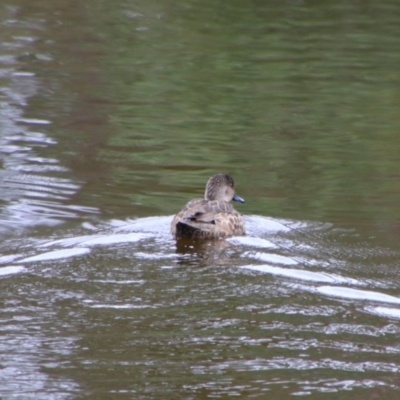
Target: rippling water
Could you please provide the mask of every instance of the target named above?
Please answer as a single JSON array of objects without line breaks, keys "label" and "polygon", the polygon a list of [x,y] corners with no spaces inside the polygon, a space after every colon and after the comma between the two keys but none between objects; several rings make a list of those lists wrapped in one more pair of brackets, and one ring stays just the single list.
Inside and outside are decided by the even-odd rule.
[{"label": "rippling water", "polygon": [[[293,398],[397,398],[399,393],[399,219],[398,128],[399,26],[397,2],[280,2],[256,3],[219,2],[87,1],[83,3],[7,0],[0,7],[0,300],[0,397],[6,399],[120,399]],[[171,217],[191,198],[201,196],[207,177],[221,171],[234,175],[237,192],[247,200],[236,208],[244,214],[247,235],[222,241],[176,241],[168,234]]]},{"label": "rippling water", "polygon": [[[7,243],[9,255],[3,257],[0,270],[4,305],[2,313],[3,390],[5,396],[17,392],[27,396],[37,393],[55,393],[53,397],[62,398],[81,393],[90,393],[98,398],[107,398],[111,395],[174,398],[179,397],[262,396],[270,391],[272,396],[290,394],[307,395],[370,388],[377,394],[384,388],[398,388],[397,377],[400,367],[397,355],[400,351],[397,341],[399,333],[400,299],[397,295],[397,273],[398,252],[383,249],[352,231],[345,231],[328,225],[251,216],[246,218],[248,236],[213,242],[188,242],[178,247],[168,234],[171,217],[153,217],[129,221],[111,221],[97,226],[87,225],[47,237],[39,237],[19,243]],[[341,243],[346,236],[354,239],[351,247]],[[369,269],[362,268],[365,258],[369,259]]]},{"label": "rippling water", "polygon": [[[9,28],[11,36],[9,42],[2,42],[1,49],[7,55],[0,59],[0,77],[2,85],[0,95],[0,116],[1,120],[0,149],[1,162],[0,179],[1,188],[0,199],[4,205],[0,211],[0,229],[5,232],[21,227],[44,226],[54,226],[70,218],[77,218],[80,213],[97,213],[96,208],[70,204],[66,204],[80,189],[82,185],[70,178],[68,168],[62,165],[58,159],[49,156],[49,147],[57,146],[58,142],[48,134],[52,120],[26,117],[26,109],[33,97],[40,95],[40,82],[35,73],[21,69],[19,57],[30,52],[35,38],[27,36],[17,36],[27,29],[25,24],[10,18],[3,21],[3,30]],[[17,12],[17,8],[8,7],[9,18]],[[35,21],[33,29],[43,29],[41,21]],[[35,57],[46,61],[44,55],[36,54]]]}]

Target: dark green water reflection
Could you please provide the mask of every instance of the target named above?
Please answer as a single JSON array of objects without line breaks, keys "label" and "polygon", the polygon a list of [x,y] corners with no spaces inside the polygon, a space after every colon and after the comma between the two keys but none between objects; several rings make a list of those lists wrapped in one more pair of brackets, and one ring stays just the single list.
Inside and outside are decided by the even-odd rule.
[{"label": "dark green water reflection", "polygon": [[[82,108],[90,115],[96,114],[101,129],[88,134],[86,125],[78,123],[68,134],[81,137],[76,150],[87,163],[79,172],[85,178],[95,165],[104,175],[100,183],[83,194],[89,203],[93,191],[102,194],[98,200],[104,211],[125,215],[132,202],[137,204],[131,213],[138,216],[171,213],[190,196],[201,191],[207,177],[216,171],[230,171],[236,179],[239,191],[249,200],[249,213],[338,222],[361,226],[395,226],[399,215],[399,101],[399,10],[396,2],[239,2],[170,2],[159,4],[146,1],[133,4],[121,2],[86,3],[86,8],[74,10],[82,26],[71,34],[71,29],[58,30],[53,50],[63,71],[67,68],[68,76],[62,80],[68,106],[81,116]],[[76,86],[82,84],[82,75],[85,79],[83,92]],[[76,153],[69,162],[76,163]]]}]

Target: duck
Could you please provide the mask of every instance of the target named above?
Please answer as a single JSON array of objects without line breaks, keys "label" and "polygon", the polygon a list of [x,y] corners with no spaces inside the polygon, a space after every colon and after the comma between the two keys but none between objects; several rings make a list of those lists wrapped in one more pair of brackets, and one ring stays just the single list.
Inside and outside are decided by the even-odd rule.
[{"label": "duck", "polygon": [[230,202],[233,201],[241,203],[246,201],[237,195],[234,188],[234,180],[230,175],[219,173],[209,178],[205,190],[204,198],[199,198],[189,201],[180,212],[175,215],[172,221],[170,230],[172,235],[177,239],[185,238],[214,239],[245,235],[244,221],[240,213],[236,211]]}]

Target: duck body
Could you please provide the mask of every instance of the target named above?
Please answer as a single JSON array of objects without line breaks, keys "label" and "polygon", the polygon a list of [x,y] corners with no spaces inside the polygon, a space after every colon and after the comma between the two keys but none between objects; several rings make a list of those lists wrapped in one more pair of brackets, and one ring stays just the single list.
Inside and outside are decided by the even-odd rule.
[{"label": "duck body", "polygon": [[245,235],[244,222],[242,216],[234,208],[230,202],[232,200],[244,203],[244,200],[235,194],[233,180],[229,175],[221,174],[217,174],[210,178],[207,184],[204,199],[195,199],[188,202],[185,206],[173,219],[171,226],[171,234],[178,239],[183,238],[217,239],[237,235]]}]

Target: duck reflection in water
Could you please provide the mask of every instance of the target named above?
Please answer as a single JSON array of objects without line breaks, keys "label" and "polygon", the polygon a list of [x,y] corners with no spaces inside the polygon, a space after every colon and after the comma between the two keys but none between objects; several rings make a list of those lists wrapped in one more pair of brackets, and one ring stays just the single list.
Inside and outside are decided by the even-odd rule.
[{"label": "duck reflection in water", "polygon": [[237,251],[237,246],[225,240],[207,240],[195,238],[181,238],[176,240],[176,252],[179,256],[176,261],[178,265],[184,266],[188,266],[192,265],[197,267],[201,266],[218,265],[232,265],[233,261],[235,257],[232,258],[232,251]]},{"label": "duck reflection in water", "polygon": [[177,239],[217,239],[224,238],[235,235],[245,235],[244,222],[242,216],[233,207],[230,203],[231,200],[244,203],[244,199],[235,194],[234,186],[234,182],[231,176],[224,174],[218,174],[211,177],[208,181],[206,186],[204,199],[194,199],[188,202],[185,206],[173,219],[171,226],[171,234]]}]

